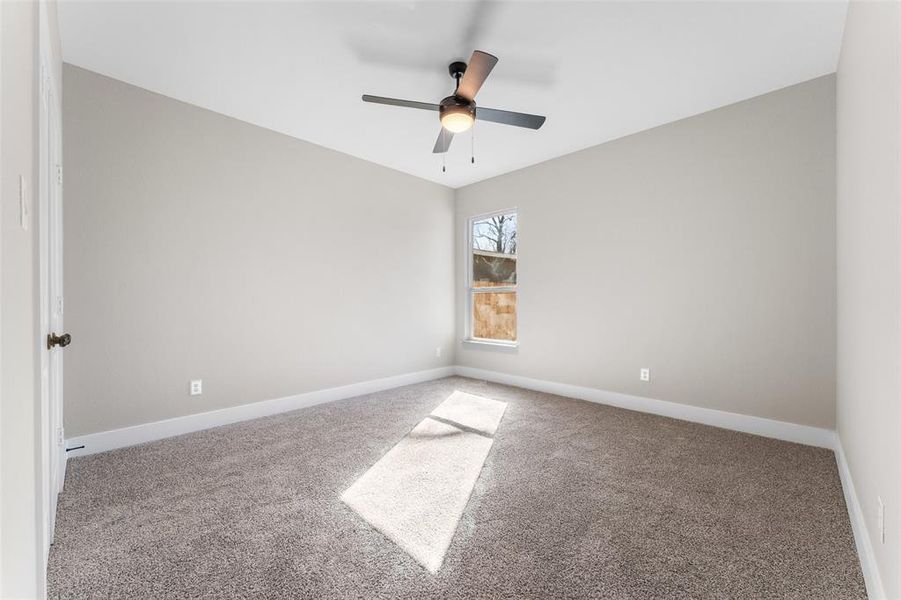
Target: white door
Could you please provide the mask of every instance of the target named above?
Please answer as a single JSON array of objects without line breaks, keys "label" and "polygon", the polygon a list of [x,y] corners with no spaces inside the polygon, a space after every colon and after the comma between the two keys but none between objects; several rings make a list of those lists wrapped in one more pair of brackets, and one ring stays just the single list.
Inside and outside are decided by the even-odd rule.
[{"label": "white door", "polygon": [[63,352],[70,339],[63,330],[62,224],[61,118],[58,92],[50,76],[45,54],[41,65],[40,172],[39,222],[40,230],[40,315],[42,340],[41,365],[42,496],[42,509],[44,556],[46,560],[53,537],[57,499],[64,479],[64,442],[62,414],[62,378]]}]

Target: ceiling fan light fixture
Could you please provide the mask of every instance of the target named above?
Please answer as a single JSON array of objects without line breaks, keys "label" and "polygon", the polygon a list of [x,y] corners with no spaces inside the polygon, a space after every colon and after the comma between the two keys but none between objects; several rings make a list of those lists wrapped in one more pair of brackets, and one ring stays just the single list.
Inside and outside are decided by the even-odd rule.
[{"label": "ceiling fan light fixture", "polygon": [[474,122],[473,115],[463,107],[459,107],[451,110],[444,111],[441,117],[441,123],[444,128],[453,133],[461,133],[471,128]]}]

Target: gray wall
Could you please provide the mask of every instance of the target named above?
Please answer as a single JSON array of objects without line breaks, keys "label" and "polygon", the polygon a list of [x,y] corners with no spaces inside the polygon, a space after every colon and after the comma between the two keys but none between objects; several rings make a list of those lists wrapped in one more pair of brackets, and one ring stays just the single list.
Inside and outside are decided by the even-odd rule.
[{"label": "gray wall", "polygon": [[[65,391],[66,432],[69,437],[452,364],[453,355],[453,193],[450,189],[164,97],[69,65],[64,69],[64,155],[66,163],[66,322],[74,343],[66,350]],[[189,379],[203,379],[203,396],[189,396]]]},{"label": "gray wall", "polygon": [[[519,208],[519,349],[511,352],[460,344],[457,364],[815,426],[831,428],[834,423],[835,299],[834,76],[828,76],[592,148],[457,190],[458,339],[464,335],[464,231],[467,217],[510,206]],[[639,368],[651,367],[651,383],[639,382]]]},{"label": "gray wall", "polygon": [[[895,2],[852,2],[849,8],[837,78],[837,292],[837,428],[876,557],[887,598],[901,598],[901,406],[901,232],[901,34],[901,6]],[[883,544],[878,533],[877,497],[881,497],[886,507],[886,538]]]}]

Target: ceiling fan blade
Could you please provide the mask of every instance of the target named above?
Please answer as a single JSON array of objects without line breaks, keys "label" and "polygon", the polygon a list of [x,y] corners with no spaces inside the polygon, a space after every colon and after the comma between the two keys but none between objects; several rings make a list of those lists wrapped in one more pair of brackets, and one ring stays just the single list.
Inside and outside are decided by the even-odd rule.
[{"label": "ceiling fan blade", "polygon": [[482,86],[484,82],[498,61],[498,58],[490,54],[476,50],[472,55],[469,63],[457,89],[456,94],[471,101],[474,100],[476,95]]},{"label": "ceiling fan blade", "polygon": [[440,105],[436,104],[398,99],[364,94],[361,99],[365,102],[387,105],[438,111]]},{"label": "ceiling fan blade", "polygon": [[439,134],[433,149],[433,153],[444,153],[448,151],[450,145],[454,135],[454,133],[442,127],[439,132]]},{"label": "ceiling fan blade", "polygon": [[492,122],[537,130],[544,124],[546,117],[544,116],[501,110],[481,107],[476,107],[476,120]]}]

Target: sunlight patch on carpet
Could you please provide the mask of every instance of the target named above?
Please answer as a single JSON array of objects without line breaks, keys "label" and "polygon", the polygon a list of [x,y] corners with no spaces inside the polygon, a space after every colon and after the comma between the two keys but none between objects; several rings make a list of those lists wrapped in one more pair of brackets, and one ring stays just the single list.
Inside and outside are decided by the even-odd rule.
[{"label": "sunlight patch on carpet", "polygon": [[476,481],[493,443],[491,435],[495,434],[507,403],[456,391],[431,413],[436,418],[426,417],[341,495],[342,500],[370,524],[404,550],[430,572],[436,573],[440,568]]},{"label": "sunlight patch on carpet", "polygon": [[506,403],[459,391],[455,391],[452,395],[432,411],[431,415],[452,422],[488,435],[494,435],[506,408]]}]

